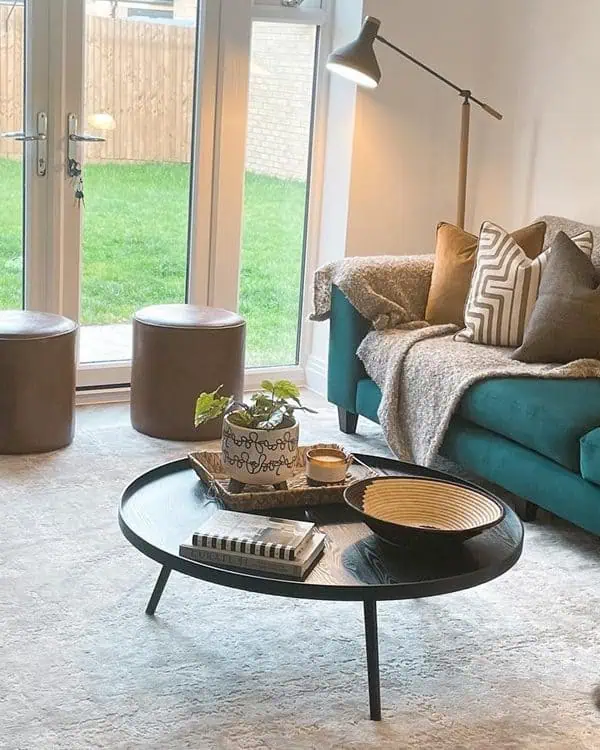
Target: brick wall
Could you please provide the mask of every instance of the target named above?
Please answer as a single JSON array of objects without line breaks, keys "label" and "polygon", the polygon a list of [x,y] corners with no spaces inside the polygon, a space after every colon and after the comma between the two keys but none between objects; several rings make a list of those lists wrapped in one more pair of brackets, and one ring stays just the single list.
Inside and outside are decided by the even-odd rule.
[{"label": "brick wall", "polygon": [[314,27],[303,26],[298,24],[255,22],[253,26],[250,79],[246,165],[249,170],[274,176],[297,179],[306,179],[308,160],[316,31]]}]

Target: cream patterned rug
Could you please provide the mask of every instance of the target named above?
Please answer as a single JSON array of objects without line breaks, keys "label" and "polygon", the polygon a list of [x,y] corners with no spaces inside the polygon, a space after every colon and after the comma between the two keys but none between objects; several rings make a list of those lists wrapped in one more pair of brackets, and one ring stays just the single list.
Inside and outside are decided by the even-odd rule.
[{"label": "cream patterned rug", "polygon": [[[600,540],[548,516],[527,526],[524,555],[516,567],[500,579],[469,591],[426,600],[382,603],[379,608],[383,722],[369,722],[361,605],[289,600],[239,592],[172,575],[154,619],[143,615],[159,567],[125,542],[117,526],[117,503],[122,487],[141,471],[184,454],[190,447],[146,438],[130,429],[126,406],[80,408],[76,441],[68,450],[38,457],[0,457],[1,510],[0,581],[0,747],[15,750],[107,748],[260,750],[403,748],[569,750],[600,748],[600,712],[594,704],[594,691],[600,682]],[[339,440],[334,411],[328,407],[303,422],[304,439]],[[377,453],[386,451],[379,428],[360,420],[360,438],[344,438],[347,446]]]}]

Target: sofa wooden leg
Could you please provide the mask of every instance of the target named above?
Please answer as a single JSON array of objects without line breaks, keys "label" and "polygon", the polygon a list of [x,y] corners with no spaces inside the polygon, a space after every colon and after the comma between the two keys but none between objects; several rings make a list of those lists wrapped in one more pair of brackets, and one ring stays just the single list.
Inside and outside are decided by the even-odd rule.
[{"label": "sofa wooden leg", "polygon": [[350,412],[338,406],[338,417],[340,430],[346,434],[355,434],[358,420],[358,414]]},{"label": "sofa wooden leg", "polygon": [[526,522],[532,522],[536,520],[538,506],[530,501],[523,499],[518,502],[516,510],[521,519]]}]

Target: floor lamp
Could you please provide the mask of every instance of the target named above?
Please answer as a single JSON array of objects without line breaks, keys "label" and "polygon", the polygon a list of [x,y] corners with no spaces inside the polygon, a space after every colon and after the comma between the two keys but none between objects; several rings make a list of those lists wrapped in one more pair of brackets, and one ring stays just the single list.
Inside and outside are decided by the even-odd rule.
[{"label": "floor lamp", "polygon": [[329,55],[327,66],[329,70],[344,76],[359,85],[369,88],[376,88],[381,78],[381,71],[374,50],[374,44],[376,40],[386,45],[456,91],[463,100],[462,104],[457,218],[457,225],[464,229],[465,219],[471,102],[475,103],[490,115],[498,120],[502,120],[502,114],[474,96],[471,91],[460,87],[411,55],[393,44],[378,33],[381,23],[378,18],[367,16],[358,37],[348,44],[336,50]]}]

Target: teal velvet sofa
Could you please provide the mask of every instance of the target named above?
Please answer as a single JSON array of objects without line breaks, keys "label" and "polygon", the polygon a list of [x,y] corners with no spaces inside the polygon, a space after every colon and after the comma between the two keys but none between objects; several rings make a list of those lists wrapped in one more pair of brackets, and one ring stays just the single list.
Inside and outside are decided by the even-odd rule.
[{"label": "teal velvet sofa", "polygon": [[[441,451],[443,455],[477,475],[497,484],[525,500],[521,514],[532,521],[538,506],[593,533],[600,535],[600,379],[574,380],[547,380],[527,378],[500,378],[486,380],[472,386],[464,396],[447,432]],[[328,400],[338,407],[340,429],[347,434],[355,433],[359,415],[376,422],[381,395],[378,387],[367,375],[355,352],[371,326],[334,285],[331,300],[328,387]]]}]

